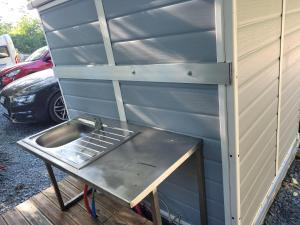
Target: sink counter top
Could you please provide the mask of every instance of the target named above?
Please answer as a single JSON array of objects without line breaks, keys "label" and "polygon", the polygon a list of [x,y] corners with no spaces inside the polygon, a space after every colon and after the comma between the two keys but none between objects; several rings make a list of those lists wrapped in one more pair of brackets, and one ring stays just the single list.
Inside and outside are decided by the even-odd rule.
[{"label": "sink counter top", "polygon": [[201,139],[191,137],[151,128],[144,127],[109,119],[102,119],[104,124],[124,129],[138,131],[138,135],[132,137],[118,146],[113,150],[103,155],[82,168],[78,169],[65,162],[60,160],[56,157],[52,156],[30,144],[24,139],[18,142],[18,144],[45,161],[50,163],[72,175],[84,180],[87,184],[91,185],[106,193],[110,194],[125,202],[133,207],[148,195],[152,190],[152,186],[157,186],[168,176],[174,171],[194,153],[201,146]]}]

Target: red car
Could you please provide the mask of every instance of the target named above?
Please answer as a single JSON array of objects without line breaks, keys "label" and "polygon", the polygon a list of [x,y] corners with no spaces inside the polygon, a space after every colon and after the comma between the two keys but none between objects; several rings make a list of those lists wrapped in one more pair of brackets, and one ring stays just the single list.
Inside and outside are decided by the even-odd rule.
[{"label": "red car", "polygon": [[40,48],[30,55],[25,61],[26,62],[16,64],[12,66],[4,68],[0,71],[0,88],[4,87],[5,86],[15,80],[35,72],[47,69],[53,67],[52,59],[51,58],[48,47],[44,46],[44,47]]}]

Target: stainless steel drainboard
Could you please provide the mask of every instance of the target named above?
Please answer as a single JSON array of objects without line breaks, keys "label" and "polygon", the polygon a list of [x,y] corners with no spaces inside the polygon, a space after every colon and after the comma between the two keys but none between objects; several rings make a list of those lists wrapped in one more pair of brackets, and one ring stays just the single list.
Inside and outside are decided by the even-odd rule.
[{"label": "stainless steel drainboard", "polygon": [[111,127],[104,124],[103,130],[97,130],[86,134],[78,139],[60,147],[55,148],[51,148],[51,152],[48,148],[42,148],[41,150],[78,169],[80,169],[90,163],[112,150],[116,148],[137,134],[139,132],[113,127]]}]

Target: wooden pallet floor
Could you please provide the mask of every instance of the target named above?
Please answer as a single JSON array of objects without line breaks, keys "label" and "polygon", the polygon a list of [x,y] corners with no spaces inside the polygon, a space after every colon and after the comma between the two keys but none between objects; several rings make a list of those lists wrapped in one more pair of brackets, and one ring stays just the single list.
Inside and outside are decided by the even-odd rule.
[{"label": "wooden pallet floor", "polygon": [[[65,212],[62,212],[59,207],[55,194],[54,189],[50,187],[26,201],[22,203],[15,208],[1,215],[0,216],[0,225],[151,225],[153,223],[138,215],[128,208],[121,205],[115,201],[102,194],[96,194],[96,205],[98,218],[95,220],[90,217],[84,207],[83,200]],[[64,180],[58,183],[64,199],[66,201],[78,194],[83,190],[83,184],[79,181],[72,177],[68,177]]]}]

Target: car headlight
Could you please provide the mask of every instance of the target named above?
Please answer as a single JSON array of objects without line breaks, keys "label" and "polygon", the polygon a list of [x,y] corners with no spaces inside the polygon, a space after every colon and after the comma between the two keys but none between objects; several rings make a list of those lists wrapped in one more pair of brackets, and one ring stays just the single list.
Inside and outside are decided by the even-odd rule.
[{"label": "car headlight", "polygon": [[36,95],[34,94],[30,95],[27,95],[23,96],[13,97],[11,100],[14,104],[19,105],[23,105],[31,103],[34,101]]},{"label": "car headlight", "polygon": [[15,76],[22,70],[19,69],[17,70],[15,70],[10,72],[5,75],[5,77],[6,77],[10,78]]}]

